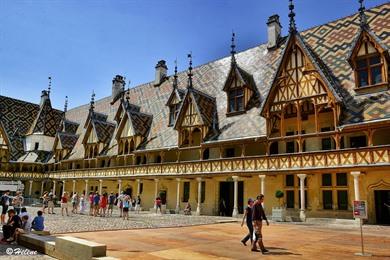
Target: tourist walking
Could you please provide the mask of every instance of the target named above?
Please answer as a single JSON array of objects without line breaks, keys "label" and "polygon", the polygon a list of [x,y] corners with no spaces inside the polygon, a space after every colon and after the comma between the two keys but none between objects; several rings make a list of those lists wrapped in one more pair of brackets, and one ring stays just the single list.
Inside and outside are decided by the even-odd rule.
[{"label": "tourist walking", "polygon": [[255,234],[255,241],[253,241],[252,246],[252,251],[258,251],[256,244],[257,242],[259,245],[260,249],[263,254],[269,251],[264,247],[262,233],[262,221],[265,220],[268,227],[269,223],[266,217],[262,204],[264,200],[264,195],[260,194],[257,198],[253,206],[252,212],[252,216],[253,226]]},{"label": "tourist walking", "polygon": [[252,245],[253,243],[253,229],[252,216],[252,212],[253,200],[250,198],[249,197],[247,207],[245,208],[245,212],[242,220],[241,227],[243,226],[245,220],[249,232],[241,241],[246,247],[246,242],[250,239]]},{"label": "tourist walking", "polygon": [[48,195],[48,214],[55,214],[54,211],[54,202],[55,196],[51,190]]},{"label": "tourist walking", "polygon": [[156,215],[159,209],[161,215],[162,212],[161,209],[161,201],[160,197],[157,197],[155,201]]},{"label": "tourist walking", "polygon": [[48,193],[49,192],[45,191],[42,196],[41,198],[42,200],[42,212],[45,213],[45,209],[48,208],[48,202],[49,200]]},{"label": "tourist walking", "polygon": [[63,217],[64,215],[64,209],[65,211],[67,216],[69,216],[68,211],[68,194],[67,192],[63,192],[61,199],[61,213]]},{"label": "tourist walking", "polygon": [[112,193],[114,192],[111,192],[108,198],[108,216],[112,216],[113,210],[114,205],[116,200],[116,196]]},{"label": "tourist walking", "polygon": [[80,198],[79,206],[80,210],[80,214],[84,214],[86,207],[86,202],[84,194],[82,194]]},{"label": "tourist walking", "polygon": [[2,207],[1,220],[1,224],[4,225],[5,223],[5,216],[7,213],[10,202],[9,192],[8,190],[4,192],[0,199],[0,203]]},{"label": "tourist walking", "polygon": [[128,220],[129,218],[128,213],[129,215],[130,201],[130,197],[127,195],[126,195],[123,200],[123,219],[126,220],[124,219]]},{"label": "tourist walking", "polygon": [[135,208],[136,213],[140,213],[139,212],[141,208],[141,199],[139,195],[138,195],[136,199],[136,203]]},{"label": "tourist walking", "polygon": [[91,192],[89,194],[88,200],[89,198],[89,203],[90,207],[89,214],[90,216],[94,215],[94,194],[95,193]]},{"label": "tourist walking", "polygon": [[77,192],[75,192],[72,196],[71,200],[72,206],[72,212],[73,214],[77,214],[77,210],[79,203],[79,197]]},{"label": "tourist walking", "polygon": [[106,213],[106,212],[108,201],[107,193],[104,193],[100,198],[100,215],[101,217],[105,217]]},{"label": "tourist walking", "polygon": [[22,195],[22,192],[21,191],[17,191],[15,196],[12,201],[12,205],[17,215],[21,214],[20,213],[20,211],[23,205],[24,199]]}]

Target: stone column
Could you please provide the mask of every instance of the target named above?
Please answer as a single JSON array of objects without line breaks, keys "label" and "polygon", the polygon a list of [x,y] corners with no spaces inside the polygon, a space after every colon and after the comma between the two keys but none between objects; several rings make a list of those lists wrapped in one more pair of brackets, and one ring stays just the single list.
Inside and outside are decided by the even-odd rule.
[{"label": "stone column", "polygon": [[360,196],[359,183],[359,177],[361,173],[362,172],[356,171],[352,172],[351,173],[351,174],[354,178],[354,194],[355,198],[353,199],[357,200],[360,200]]},{"label": "stone column", "polygon": [[75,193],[76,187],[76,180],[71,181],[73,182],[72,191],[73,195]]},{"label": "stone column", "polygon": [[103,181],[101,178],[99,181],[99,195],[102,195],[102,187]]},{"label": "stone column", "polygon": [[137,183],[137,194],[139,197],[141,190],[141,179],[136,179]]},{"label": "stone column", "polygon": [[118,194],[119,196],[122,192],[122,180],[118,180]]},{"label": "stone column", "polygon": [[[65,192],[66,191],[65,187],[66,189],[66,181],[64,180],[62,180],[63,186],[62,192]],[[61,196],[63,195],[61,194],[60,194]]]},{"label": "stone column", "polygon": [[158,195],[159,179],[155,178],[157,179],[154,179],[155,183],[155,195],[153,199],[154,201],[154,208],[157,209],[157,205],[155,204],[155,200],[158,196]]},{"label": "stone column", "polygon": [[33,182],[31,179],[29,182],[29,193],[28,193],[31,198],[32,192],[32,188]]},{"label": "stone column", "polygon": [[56,196],[56,181],[53,181],[53,196]]},{"label": "stone column", "polygon": [[237,217],[239,212],[238,211],[238,176],[232,176],[232,178],[234,182],[234,203],[232,217]]},{"label": "stone column", "polygon": [[40,193],[42,197],[43,194],[44,184],[45,182],[46,181],[42,181],[41,184],[41,192]]},{"label": "stone column", "polygon": [[198,183],[198,199],[197,206],[196,215],[200,215],[201,213],[201,201],[202,185],[202,178],[198,177],[200,178],[196,178],[196,179]]},{"label": "stone column", "polygon": [[260,181],[261,181],[260,186],[261,187],[260,192],[261,194],[265,195],[265,181],[266,175],[259,175]]},{"label": "stone column", "polygon": [[305,174],[298,174],[297,176],[299,177],[300,181],[300,199],[301,197],[300,204],[300,217],[301,221],[305,222],[306,218],[305,209],[305,187],[304,182],[307,175]]},{"label": "stone column", "polygon": [[86,179],[85,182],[85,196],[89,195],[88,194],[88,179]]},{"label": "stone column", "polygon": [[180,178],[176,178],[177,182],[177,193],[176,204],[176,208],[175,210],[177,214],[180,212],[180,190],[181,180]]}]

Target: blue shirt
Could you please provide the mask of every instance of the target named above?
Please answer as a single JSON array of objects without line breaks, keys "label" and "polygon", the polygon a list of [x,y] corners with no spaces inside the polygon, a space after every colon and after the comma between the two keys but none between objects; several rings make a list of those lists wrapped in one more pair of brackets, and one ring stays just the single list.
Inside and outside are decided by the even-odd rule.
[{"label": "blue shirt", "polygon": [[99,195],[95,195],[93,199],[95,205],[98,205],[100,200],[100,196]]},{"label": "blue shirt", "polygon": [[44,229],[44,217],[42,216],[36,216],[33,221],[32,224],[32,228],[37,231],[43,231]]}]

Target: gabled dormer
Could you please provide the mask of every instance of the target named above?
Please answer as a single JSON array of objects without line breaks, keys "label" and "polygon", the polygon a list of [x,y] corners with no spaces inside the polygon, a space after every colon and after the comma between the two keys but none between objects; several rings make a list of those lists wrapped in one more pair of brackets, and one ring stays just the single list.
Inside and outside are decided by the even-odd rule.
[{"label": "gabled dormer", "polygon": [[367,18],[365,14],[365,9],[361,2],[361,6],[359,10],[360,24],[360,28],[352,44],[350,52],[348,56],[348,61],[354,71],[355,81],[355,91],[360,94],[370,93],[387,90],[389,89],[389,49],[387,45],[383,43],[379,37],[371,30],[367,22]]},{"label": "gabled dormer", "polygon": [[249,109],[248,105],[255,92],[254,89],[254,81],[252,75],[247,72],[238,66],[235,56],[235,36],[234,32],[232,36],[231,55],[231,65],[229,73],[224,85],[223,91],[225,91],[227,95],[227,116],[234,115],[245,113]]},{"label": "gabled dormer", "polygon": [[216,99],[207,94],[193,88],[192,81],[192,61],[190,58],[190,64],[188,76],[188,84],[185,95],[177,115],[174,127],[179,133],[178,145],[181,147],[198,146],[204,141],[206,137],[217,133],[217,122]]},{"label": "gabled dormer", "polygon": [[169,121],[168,126],[173,126],[175,123],[183,98],[185,94],[184,90],[178,88],[178,86],[177,65],[175,63],[175,69],[173,83],[173,88],[171,93],[166,104],[166,105],[169,109]]},{"label": "gabled dormer", "polygon": [[[322,127],[329,127],[334,131],[338,125],[340,112],[341,98],[337,92],[338,86],[336,82],[332,79],[331,74],[323,63],[300,35],[295,26],[294,13],[293,11],[294,7],[292,3],[290,5],[290,28],[289,35],[270,89],[263,106],[261,114],[267,119],[267,133],[269,137],[276,137],[288,135],[294,135],[319,132]],[[319,125],[324,121],[327,125]]]},{"label": "gabled dormer", "polygon": [[115,129],[115,124],[107,122],[107,116],[94,111],[94,93],[91,100],[90,109],[88,117],[84,126],[85,130],[85,134],[82,142],[84,146],[85,154],[85,158],[95,158],[100,155],[105,151],[109,144],[111,140],[113,133]]},{"label": "gabled dormer", "polygon": [[128,98],[121,101],[120,111],[117,112],[118,117],[115,117],[119,120],[118,127],[115,138],[116,138],[118,145],[118,155],[124,155],[129,154],[134,152],[141,143],[145,141],[149,133],[152,124],[153,116],[145,113],[140,112],[139,107],[134,105],[130,103]]}]

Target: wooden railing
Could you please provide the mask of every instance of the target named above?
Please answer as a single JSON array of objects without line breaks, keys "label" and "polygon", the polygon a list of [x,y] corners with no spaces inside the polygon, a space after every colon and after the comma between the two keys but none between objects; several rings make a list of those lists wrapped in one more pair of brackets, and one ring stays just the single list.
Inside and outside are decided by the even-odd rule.
[{"label": "wooden railing", "polygon": [[318,169],[329,169],[343,167],[356,167],[390,165],[390,145],[382,146],[337,150],[299,153],[278,155],[230,158],[196,161],[150,164],[124,166],[118,167],[70,170],[50,172],[44,177],[55,179],[94,178],[100,178],[142,176],[168,176],[228,173],[258,173],[288,171]]}]

